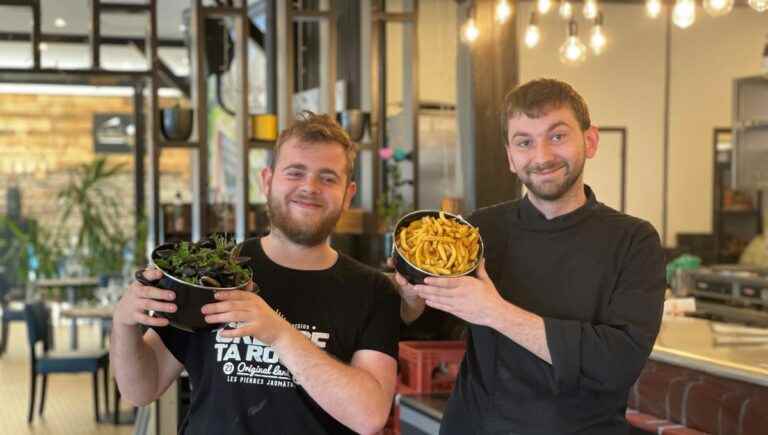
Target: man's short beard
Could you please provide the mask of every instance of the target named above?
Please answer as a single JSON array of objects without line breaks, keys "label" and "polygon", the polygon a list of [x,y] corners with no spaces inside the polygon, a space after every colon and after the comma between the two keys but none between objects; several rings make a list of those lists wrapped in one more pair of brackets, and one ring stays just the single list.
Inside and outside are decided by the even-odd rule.
[{"label": "man's short beard", "polygon": [[539,188],[533,181],[533,176],[529,171],[527,174],[528,176],[526,180],[521,180],[528,190],[536,197],[542,200],[549,201],[554,201],[559,199],[569,192],[582,175],[585,161],[582,161],[580,165],[575,168],[568,165],[565,166],[566,170],[569,171],[561,185],[553,191],[547,191]]},{"label": "man's short beard", "polygon": [[291,241],[296,244],[308,247],[314,247],[324,243],[333,231],[340,217],[342,212],[341,208],[335,213],[324,217],[319,224],[309,228],[303,227],[294,220],[277,200],[270,195],[267,199],[267,211],[271,226],[277,229]]}]

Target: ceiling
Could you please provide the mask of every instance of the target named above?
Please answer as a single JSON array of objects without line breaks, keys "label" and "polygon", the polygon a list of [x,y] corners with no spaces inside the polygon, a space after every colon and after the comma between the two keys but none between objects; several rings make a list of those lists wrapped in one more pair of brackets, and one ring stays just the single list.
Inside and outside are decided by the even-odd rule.
[{"label": "ceiling", "polygon": [[[89,32],[91,16],[89,0],[41,0],[41,31],[45,34],[62,34],[85,35]],[[85,44],[62,44],[46,43],[40,57],[44,67],[77,68],[86,68],[90,66],[89,47]],[[157,20],[159,38],[183,40],[182,11],[190,6],[189,0],[158,0]],[[105,36],[118,36],[144,38],[147,22],[147,14],[102,14],[101,23],[101,33]],[[103,46],[101,52],[103,67],[107,69],[127,70],[146,69],[146,64],[143,58],[135,48],[126,46]],[[27,33],[31,32],[32,16],[30,8],[20,7],[0,6],[0,32],[14,32]],[[30,42],[0,42],[0,68],[13,68],[28,67],[32,64]],[[177,74],[186,75],[188,71],[185,48],[162,48],[159,55]],[[120,0],[119,3],[146,4],[146,0]],[[67,24],[62,27],[56,26],[56,22],[61,17]],[[115,1],[102,1],[106,3]]]}]

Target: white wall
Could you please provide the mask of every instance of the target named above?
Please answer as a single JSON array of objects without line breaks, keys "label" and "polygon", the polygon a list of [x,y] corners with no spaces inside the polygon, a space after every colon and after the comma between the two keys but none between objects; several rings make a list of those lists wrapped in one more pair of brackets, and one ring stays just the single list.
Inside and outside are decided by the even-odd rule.
[{"label": "white wall", "polygon": [[[647,19],[642,5],[603,5],[609,42],[606,52],[597,58],[590,54],[585,65],[570,67],[559,63],[558,50],[565,37],[565,23],[552,13],[540,20],[542,42],[533,50],[521,46],[520,65],[521,81],[542,77],[553,77],[568,81],[587,99],[595,125],[628,127],[627,212],[648,220],[660,231],[662,227],[663,182],[665,19]],[[669,196],[667,245],[674,245],[676,232],[711,232],[712,204],[712,128],[730,125],[732,79],[758,73],[768,16],[740,6],[729,16],[713,20],[699,8],[696,23],[684,31],[673,26],[671,37],[671,69],[669,163]],[[522,3],[518,11],[518,32],[522,37],[532,3]],[[581,19],[579,32],[584,42],[588,41],[589,26]]]}]

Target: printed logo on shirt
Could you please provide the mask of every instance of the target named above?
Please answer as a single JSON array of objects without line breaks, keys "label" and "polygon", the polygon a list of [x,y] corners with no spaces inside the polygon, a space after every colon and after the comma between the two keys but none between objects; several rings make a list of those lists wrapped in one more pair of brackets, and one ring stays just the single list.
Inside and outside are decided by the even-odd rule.
[{"label": "printed logo on shirt", "polygon": [[[299,383],[285,367],[279,363],[279,355],[275,349],[267,345],[254,337],[222,337],[221,331],[238,327],[239,325],[233,323],[214,331],[216,335],[214,346],[217,362],[226,376],[226,382],[231,383],[264,385],[269,387],[288,388],[294,388]],[[318,331],[316,326],[302,323],[292,324],[314,344],[323,350],[326,346],[331,334],[326,332]]]}]

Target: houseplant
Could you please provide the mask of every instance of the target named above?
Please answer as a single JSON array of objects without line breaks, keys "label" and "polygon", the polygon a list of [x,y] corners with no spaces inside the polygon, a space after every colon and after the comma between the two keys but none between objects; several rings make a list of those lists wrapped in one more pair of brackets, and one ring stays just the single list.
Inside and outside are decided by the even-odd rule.
[{"label": "houseplant", "polygon": [[384,182],[384,188],[377,200],[376,208],[379,224],[379,231],[383,233],[383,253],[385,258],[389,258],[392,254],[393,238],[393,233],[395,226],[401,215],[410,209],[401,190],[403,186],[413,184],[413,180],[404,180],[400,166],[402,162],[410,158],[408,152],[400,148],[383,147],[379,151],[379,156],[386,171]]},{"label": "houseplant", "polygon": [[386,176],[384,182],[385,187],[382,192],[377,201],[376,208],[380,226],[385,233],[393,230],[396,223],[402,214],[411,207],[406,203],[405,198],[401,190],[403,186],[413,184],[412,180],[404,180],[400,166],[401,163],[409,158],[408,152],[399,148],[381,148],[379,151],[379,156],[386,170]]},{"label": "houseplant", "polygon": [[121,220],[124,209],[120,204],[123,198],[116,195],[111,181],[124,169],[125,164],[108,165],[106,159],[102,157],[76,167],[69,182],[58,194],[61,205],[60,228],[66,228],[70,218],[75,220],[75,229],[73,254],[80,258],[86,270],[93,275],[111,275],[118,274],[122,271],[124,259],[123,252],[130,237]]}]

